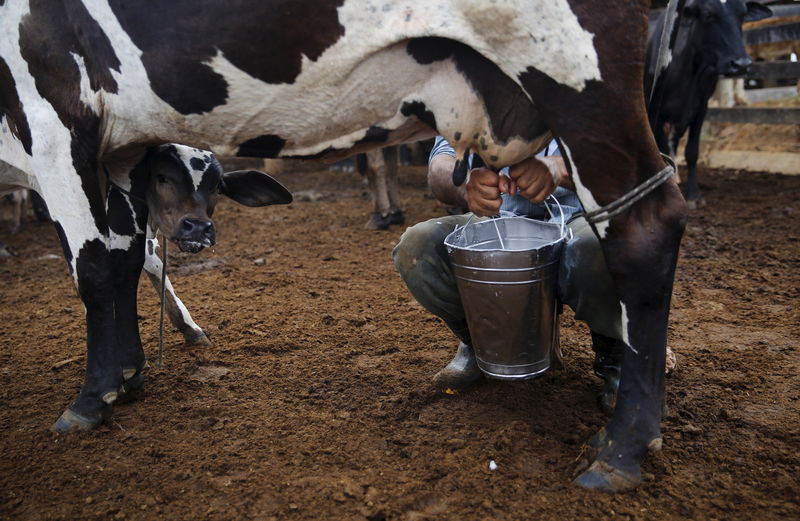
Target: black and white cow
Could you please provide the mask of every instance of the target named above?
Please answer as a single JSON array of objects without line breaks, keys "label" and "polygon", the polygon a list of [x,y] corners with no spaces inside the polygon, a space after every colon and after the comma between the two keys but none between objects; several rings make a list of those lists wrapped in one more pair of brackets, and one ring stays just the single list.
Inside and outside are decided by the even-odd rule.
[{"label": "black and white cow", "polygon": [[649,2],[625,0],[499,0],[491,3],[472,0],[387,0],[378,4],[367,0],[175,0],[144,5],[117,0],[0,0],[0,140],[0,158],[34,179],[49,204],[87,309],[88,353],[84,385],[59,427],[83,426],[76,415],[95,423],[108,408],[107,399],[121,387],[128,349],[116,333],[114,305],[130,291],[115,281],[115,215],[103,202],[101,164],[107,166],[112,180],[119,185],[150,144],[184,142],[220,153],[267,157],[339,158],[381,146],[443,134],[461,156],[475,150],[491,168],[513,165],[532,156],[556,134],[584,208],[598,216],[593,221],[621,299],[626,344],[617,407],[611,420],[591,441],[594,463],[576,479],[581,486],[612,491],[629,489],[641,483],[640,463],[649,450],[659,448],[667,321],[677,252],[688,209],[675,183],[663,183],[634,205],[606,215],[603,208],[666,168],[647,122],[642,88]]},{"label": "black and white cow", "polygon": [[[766,18],[772,15],[771,10],[755,1],[733,0],[687,0],[683,10],[675,41],[667,68],[659,74],[657,89],[661,90],[658,110],[650,116],[654,134],[662,152],[675,155],[681,137],[689,131],[684,153],[688,170],[686,193],[690,205],[694,206],[701,198],[696,174],[701,127],[707,111],[707,103],[715,89],[720,75],[731,77],[740,76],[746,73],[752,61],[746,52],[742,35],[742,23]],[[663,11],[650,24],[645,89],[649,94],[655,72],[658,49],[664,22]]]}]

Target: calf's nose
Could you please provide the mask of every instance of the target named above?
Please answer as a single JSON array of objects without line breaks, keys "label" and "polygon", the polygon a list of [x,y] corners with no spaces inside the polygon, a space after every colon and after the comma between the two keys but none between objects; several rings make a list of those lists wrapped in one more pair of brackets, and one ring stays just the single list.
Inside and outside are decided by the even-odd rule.
[{"label": "calf's nose", "polygon": [[194,218],[184,218],[181,223],[181,230],[183,237],[199,240],[208,239],[213,243],[215,233],[213,224],[211,221]]}]

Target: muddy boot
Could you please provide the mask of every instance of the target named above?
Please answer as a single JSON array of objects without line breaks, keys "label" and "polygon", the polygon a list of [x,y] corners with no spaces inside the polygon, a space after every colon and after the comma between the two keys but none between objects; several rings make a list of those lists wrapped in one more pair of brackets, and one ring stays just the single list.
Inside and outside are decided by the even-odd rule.
[{"label": "muddy boot", "polygon": [[454,357],[448,364],[433,377],[434,382],[437,387],[442,390],[460,390],[465,388],[482,379],[483,375],[477,364],[474,352],[471,346],[463,342],[460,342]]},{"label": "muddy boot", "polygon": [[610,417],[615,408],[620,379],[621,365],[625,347],[623,342],[597,333],[592,333],[593,349],[595,353],[595,359],[593,365],[594,373],[604,381],[603,389],[600,398],[600,404],[602,411]]}]

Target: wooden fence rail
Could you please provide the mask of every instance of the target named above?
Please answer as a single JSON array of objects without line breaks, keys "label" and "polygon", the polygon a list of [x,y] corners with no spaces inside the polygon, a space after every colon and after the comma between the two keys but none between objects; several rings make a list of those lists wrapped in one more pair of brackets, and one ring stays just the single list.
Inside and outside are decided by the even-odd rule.
[{"label": "wooden fence rail", "polygon": [[796,79],[800,78],[800,62],[782,61],[771,61],[767,62],[756,62],[751,65],[749,70],[745,77],[747,79]]},{"label": "wooden fence rail", "polygon": [[713,122],[748,123],[767,124],[800,125],[800,108],[756,108],[735,107],[731,108],[709,108],[706,117],[706,121]]}]

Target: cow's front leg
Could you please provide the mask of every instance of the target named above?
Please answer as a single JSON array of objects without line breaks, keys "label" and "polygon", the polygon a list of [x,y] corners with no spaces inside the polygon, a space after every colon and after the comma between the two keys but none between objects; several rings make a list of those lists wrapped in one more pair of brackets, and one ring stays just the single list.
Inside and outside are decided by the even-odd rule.
[{"label": "cow's front leg", "polygon": [[[166,290],[164,294],[166,312],[173,326],[181,332],[184,338],[184,346],[189,347],[206,347],[211,346],[211,342],[200,326],[194,322],[188,309],[176,294],[169,278],[165,276],[165,284]],[[162,294],[161,281],[163,263],[159,257],[159,247],[154,232],[148,231],[148,238],[144,249],[145,259],[144,268],[152,284],[160,296]]]},{"label": "cow's front leg", "polygon": [[119,400],[130,400],[132,392],[142,389],[144,381],[144,374],[148,367],[143,350],[139,331],[137,307],[137,293],[138,283],[144,262],[144,248],[145,238],[143,233],[136,233],[125,248],[112,249],[111,256],[114,272],[114,308],[116,328],[116,339],[123,379],[123,383],[119,389]]},{"label": "cow's front leg", "polygon": [[[87,430],[95,428],[110,415],[113,403],[117,398],[122,379],[120,360],[116,348],[114,305],[114,285],[111,258],[106,239],[94,238],[80,242],[79,238],[70,238],[74,230],[65,230],[59,223],[57,213],[52,210],[67,258],[70,262],[80,297],[85,307],[87,330],[87,359],[84,383],[78,396],[52,427],[54,431],[63,433],[73,430]],[[72,246],[81,242],[77,249]]]},{"label": "cow's front leg", "polygon": [[695,116],[690,125],[685,150],[685,157],[687,166],[686,197],[690,208],[693,209],[704,205],[700,192],[699,184],[697,178],[697,165],[699,158],[699,146],[702,124],[707,110],[704,108]]}]

